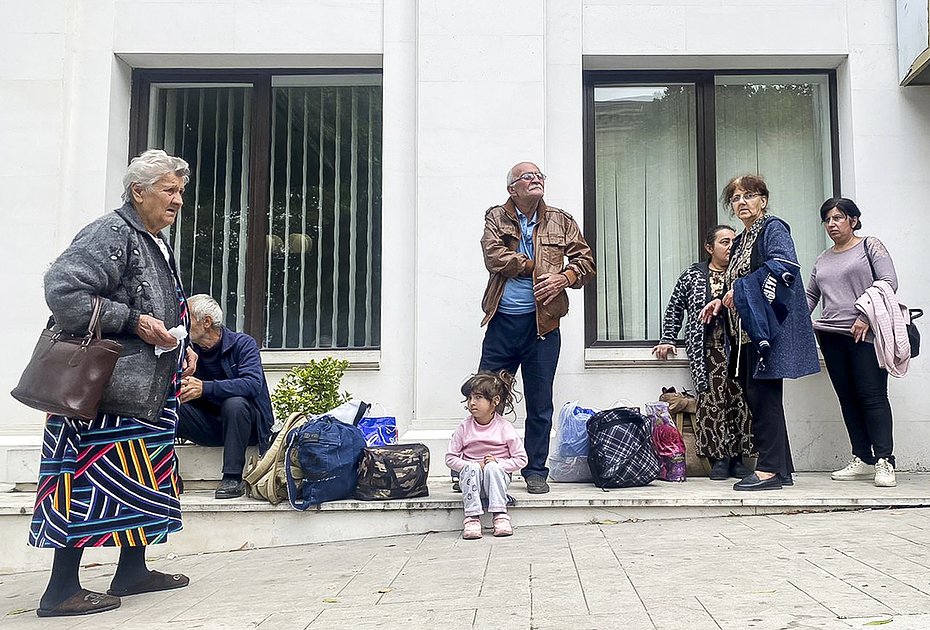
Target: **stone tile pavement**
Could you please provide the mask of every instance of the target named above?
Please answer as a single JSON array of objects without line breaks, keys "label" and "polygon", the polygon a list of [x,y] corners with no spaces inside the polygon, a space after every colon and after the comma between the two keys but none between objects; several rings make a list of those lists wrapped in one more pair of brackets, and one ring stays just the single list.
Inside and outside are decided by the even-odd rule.
[{"label": "stone tile pavement", "polygon": [[[842,629],[879,627],[894,630],[930,629],[930,508],[909,508],[846,512],[625,522],[602,521],[587,524],[521,527],[518,520],[514,537],[465,541],[452,532],[174,557],[157,557],[158,547],[152,548],[151,567],[165,571],[186,573],[193,580],[187,589],[124,598],[121,609],[84,618],[38,619],[33,611],[48,576],[43,571],[0,576],[0,628],[265,629],[469,628],[586,629]],[[105,591],[114,565],[94,563],[93,550],[85,554],[84,587]]]}]

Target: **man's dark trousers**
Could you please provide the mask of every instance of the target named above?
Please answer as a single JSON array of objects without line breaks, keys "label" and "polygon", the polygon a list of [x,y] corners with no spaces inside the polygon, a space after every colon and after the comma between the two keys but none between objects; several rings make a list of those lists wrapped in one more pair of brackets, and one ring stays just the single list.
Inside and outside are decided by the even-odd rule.
[{"label": "man's dark trousers", "polygon": [[522,471],[524,478],[530,475],[539,475],[546,479],[548,472],[546,461],[549,450],[549,439],[552,426],[553,404],[553,384],[560,351],[560,331],[556,329],[541,337],[537,334],[536,312],[519,315],[509,315],[498,312],[489,322],[483,343],[479,371],[493,372],[505,369],[513,375],[521,367],[526,411],[524,444],[528,457],[528,464]]},{"label": "man's dark trousers", "polygon": [[218,407],[210,402],[198,399],[180,405],[177,436],[203,446],[224,446],[222,474],[226,477],[241,477],[245,463],[245,453],[248,445],[254,445],[258,443],[256,428],[259,416],[259,412],[248,398],[234,396],[223,400],[222,405]]}]

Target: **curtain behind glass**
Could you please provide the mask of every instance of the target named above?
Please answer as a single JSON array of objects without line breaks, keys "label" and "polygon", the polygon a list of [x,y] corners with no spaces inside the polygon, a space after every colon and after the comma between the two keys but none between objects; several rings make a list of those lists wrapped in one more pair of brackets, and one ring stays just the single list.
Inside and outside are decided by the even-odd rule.
[{"label": "curtain behind glass", "polygon": [[266,346],[274,348],[351,348],[380,346],[381,228],[381,85],[345,85],[351,78],[342,77],[342,85],[273,87],[272,140],[266,307]]},{"label": "curtain behind glass", "polygon": [[[806,280],[816,256],[824,249],[826,241],[818,213],[822,201],[833,196],[832,170],[831,165],[828,80],[825,75],[800,76],[740,76],[717,77],[715,92],[717,175],[718,197],[726,183],[734,176],[749,173],[762,174],[770,190],[769,211],[789,223],[802,268],[802,277]],[[743,226],[728,210],[721,209],[718,214],[722,222],[736,225],[740,231]]]},{"label": "curtain behind glass", "polygon": [[695,90],[693,85],[601,87],[595,89],[595,151],[597,238],[597,340],[656,340],[660,337],[663,312],[677,278],[686,267],[697,259],[697,181],[695,115]]},{"label": "curtain behind glass", "polygon": [[188,294],[208,293],[218,301],[224,313],[225,325],[240,332],[244,326],[247,217],[248,210],[247,195],[251,88],[247,86],[221,86],[213,85],[180,87],[165,84],[152,86],[148,142],[148,148],[163,148],[168,154],[183,157],[191,166],[191,178],[184,195],[184,206],[169,234],[182,282]]}]

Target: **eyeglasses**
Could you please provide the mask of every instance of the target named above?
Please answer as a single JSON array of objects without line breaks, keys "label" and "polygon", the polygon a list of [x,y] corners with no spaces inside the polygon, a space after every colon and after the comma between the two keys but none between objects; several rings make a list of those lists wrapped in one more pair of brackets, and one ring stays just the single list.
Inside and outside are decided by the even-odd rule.
[{"label": "eyeglasses", "polygon": [[836,215],[827,217],[822,220],[823,225],[824,224],[837,223],[841,223],[848,220],[848,216],[840,214],[841,215]]},{"label": "eyeglasses", "polygon": [[741,200],[750,201],[759,197],[763,194],[756,192],[749,192],[741,195],[739,194],[732,196],[729,200],[729,204],[733,205],[737,203]]},{"label": "eyeglasses", "polygon": [[546,180],[546,176],[539,172],[528,172],[530,173],[525,173],[515,178],[514,183],[517,179],[529,182],[539,179],[538,180],[543,182]]}]

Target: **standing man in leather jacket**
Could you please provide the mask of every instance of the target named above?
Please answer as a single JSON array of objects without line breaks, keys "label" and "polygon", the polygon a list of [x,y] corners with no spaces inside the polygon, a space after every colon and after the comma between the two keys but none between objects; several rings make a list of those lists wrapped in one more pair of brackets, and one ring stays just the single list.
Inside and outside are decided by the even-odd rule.
[{"label": "standing man in leather jacket", "polygon": [[483,343],[479,371],[507,370],[512,374],[521,367],[526,409],[525,436],[528,463],[522,472],[529,493],[540,494],[548,492],[546,459],[548,455],[553,409],[552,388],[560,350],[559,320],[568,312],[567,288],[579,288],[595,277],[595,266],[592,253],[573,218],[561,209],[547,206],[543,199],[546,178],[535,164],[522,161],[511,168],[507,176],[508,200],[502,205],[492,207],[486,212],[484,233],[481,242],[485,264],[490,274],[482,305],[485,315],[482,324],[488,326]]}]

